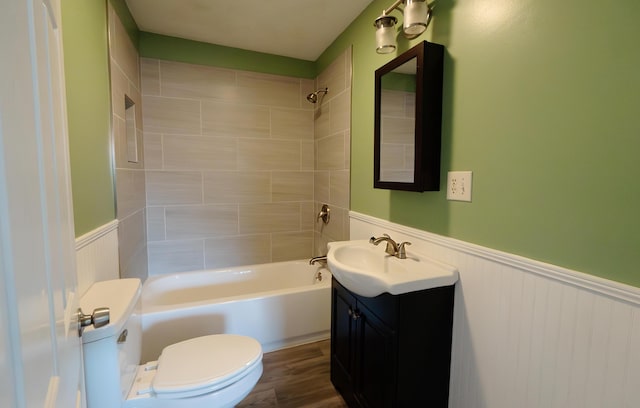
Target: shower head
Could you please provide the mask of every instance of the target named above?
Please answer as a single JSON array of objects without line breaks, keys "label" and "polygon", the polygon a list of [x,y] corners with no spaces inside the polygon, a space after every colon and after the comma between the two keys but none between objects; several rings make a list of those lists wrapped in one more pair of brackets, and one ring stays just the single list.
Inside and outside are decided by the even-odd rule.
[{"label": "shower head", "polygon": [[314,104],[318,101],[318,97],[319,93],[324,93],[324,94],[328,93],[328,88],[323,88],[325,89],[319,89],[307,95],[307,100],[312,103]]}]

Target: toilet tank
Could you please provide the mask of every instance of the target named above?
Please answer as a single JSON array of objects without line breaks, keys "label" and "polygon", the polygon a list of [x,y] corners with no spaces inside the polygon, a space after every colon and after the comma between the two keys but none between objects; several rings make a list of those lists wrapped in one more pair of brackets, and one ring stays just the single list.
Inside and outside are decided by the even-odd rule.
[{"label": "toilet tank", "polygon": [[106,307],[110,308],[110,323],[100,328],[86,327],[82,337],[86,392],[88,408],[111,408],[120,407],[126,398],[136,374],[137,367],[140,363],[142,332],[140,315],[141,303],[140,299],[141,283],[139,279],[120,279],[94,283],[80,300],[80,306],[85,314],[90,314],[95,308]]}]

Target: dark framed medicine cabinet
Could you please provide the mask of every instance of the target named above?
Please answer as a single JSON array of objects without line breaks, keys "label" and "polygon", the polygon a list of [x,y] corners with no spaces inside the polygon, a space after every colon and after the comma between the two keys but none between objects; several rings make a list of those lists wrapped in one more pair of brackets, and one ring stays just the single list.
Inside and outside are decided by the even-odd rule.
[{"label": "dark framed medicine cabinet", "polygon": [[374,188],[411,191],[438,191],[440,187],[440,164],[443,73],[444,46],[423,41],[375,71],[375,113],[374,136]]}]

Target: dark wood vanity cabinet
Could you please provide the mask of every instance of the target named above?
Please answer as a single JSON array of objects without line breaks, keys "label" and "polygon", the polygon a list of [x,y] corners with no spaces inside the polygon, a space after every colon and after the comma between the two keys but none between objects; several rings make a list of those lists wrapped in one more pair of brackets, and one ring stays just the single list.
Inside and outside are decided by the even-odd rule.
[{"label": "dark wood vanity cabinet", "polygon": [[349,291],[333,278],[332,285],[331,359],[331,381],[350,407],[374,408],[393,407],[448,407],[448,402],[454,286],[441,287],[398,295],[383,294],[373,298],[362,297]]}]

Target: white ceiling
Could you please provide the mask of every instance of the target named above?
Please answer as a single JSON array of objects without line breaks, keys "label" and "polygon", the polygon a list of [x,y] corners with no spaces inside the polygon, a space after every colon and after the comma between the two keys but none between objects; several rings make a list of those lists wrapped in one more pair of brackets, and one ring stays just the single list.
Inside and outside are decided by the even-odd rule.
[{"label": "white ceiling", "polygon": [[243,49],[313,61],[317,59],[321,54],[354,19],[370,4],[372,0],[248,0],[244,3],[236,0],[125,0],[140,30],[160,34]]}]

